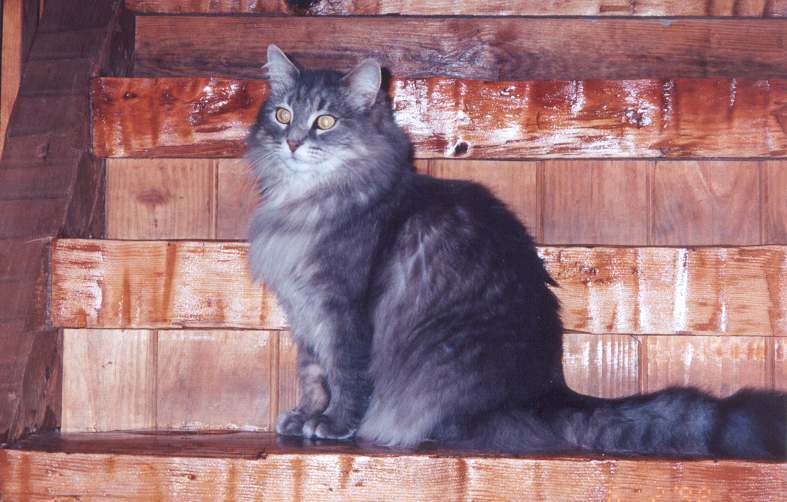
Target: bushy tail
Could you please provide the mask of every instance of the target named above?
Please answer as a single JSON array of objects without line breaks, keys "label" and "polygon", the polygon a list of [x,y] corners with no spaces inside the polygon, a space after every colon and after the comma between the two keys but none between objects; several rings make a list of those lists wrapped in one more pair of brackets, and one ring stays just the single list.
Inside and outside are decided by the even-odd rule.
[{"label": "bushy tail", "polygon": [[508,407],[477,421],[472,435],[464,445],[472,448],[516,452],[565,452],[580,451],[616,455],[705,458],[726,458],[787,460],[787,393],[746,389],[722,400],[694,388],[670,388],[655,393],[616,399],[603,399],[580,395],[567,390],[525,409]]},{"label": "bushy tail", "polygon": [[611,400],[597,399],[576,395],[573,404],[558,413],[563,422],[562,436],[581,449],[599,453],[668,456],[764,459],[787,459],[787,395],[775,392],[746,389],[724,399],[719,399],[693,388],[670,388],[656,393]]}]

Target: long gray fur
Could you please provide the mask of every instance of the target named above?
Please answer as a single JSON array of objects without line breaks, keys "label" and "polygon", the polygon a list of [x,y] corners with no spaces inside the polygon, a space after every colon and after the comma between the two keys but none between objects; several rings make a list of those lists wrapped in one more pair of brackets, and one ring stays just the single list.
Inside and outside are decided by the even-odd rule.
[{"label": "long gray fur", "polygon": [[[374,61],[364,61],[350,74],[299,69],[276,46],[269,46],[266,69],[273,89],[248,137],[249,158],[263,197],[252,218],[250,261],[253,274],[275,292],[287,314],[299,352],[298,365],[303,397],[297,408],[280,416],[276,429],[281,434],[327,439],[359,438],[379,444],[408,447],[430,440],[461,448],[521,453],[581,451],[641,455],[785,458],[787,397],[777,392],[746,390],[721,401],[695,389],[677,388],[609,401],[576,394],[565,385],[561,368],[562,330],[557,299],[547,286],[553,283],[537,254],[530,235],[508,209],[484,188],[470,182],[439,180],[412,172],[409,141],[394,121],[389,100],[381,89],[381,69]],[[314,126],[317,115],[336,116],[335,126],[323,131]],[[274,118],[277,106],[292,112],[292,121],[285,126]]]}]

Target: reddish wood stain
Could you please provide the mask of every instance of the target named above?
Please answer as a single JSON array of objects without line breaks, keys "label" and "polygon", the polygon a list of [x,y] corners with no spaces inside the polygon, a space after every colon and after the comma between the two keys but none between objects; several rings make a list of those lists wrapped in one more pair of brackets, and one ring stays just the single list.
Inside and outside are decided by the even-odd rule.
[{"label": "reddish wood stain", "polygon": [[[393,80],[391,93],[397,122],[409,133],[419,158],[501,158],[640,157],[646,158],[721,157],[787,157],[787,132],[780,120],[787,105],[787,80],[692,79],[608,81],[548,81],[492,82],[433,78]],[[129,79],[103,78],[92,81],[94,154],[104,157],[235,157],[243,154],[245,136],[268,92],[265,81],[195,78]]]},{"label": "reddish wood stain", "polygon": [[4,492],[12,499],[43,498],[55,493],[79,493],[82,498],[122,498],[132,500],[175,500],[212,498],[231,499],[231,493],[250,499],[314,501],[420,500],[427,501],[460,500],[499,500],[502,494],[516,500],[576,500],[605,502],[612,500],[749,500],[777,501],[785,489],[787,464],[739,461],[690,461],[623,459],[592,457],[518,457],[471,455],[438,449],[424,452],[398,451],[341,444],[306,446],[296,442],[280,442],[273,434],[240,432],[219,434],[124,433],[51,435],[21,444],[20,449],[0,450],[0,476],[4,481]]},{"label": "reddish wood stain", "polygon": [[[598,334],[715,334],[765,336],[787,335],[787,248],[780,246],[734,248],[613,248],[545,247],[539,249],[548,269],[561,286],[554,290],[562,302],[565,329]],[[62,240],[55,242],[53,256],[52,316],[55,326],[75,328],[124,327],[120,296],[124,295],[121,280],[125,273],[129,278],[131,307],[132,327],[230,327],[280,329],[286,324],[280,307],[276,305],[271,294],[252,284],[247,268],[247,244],[218,242],[112,241]],[[84,246],[101,248],[97,251],[85,251]]]}]

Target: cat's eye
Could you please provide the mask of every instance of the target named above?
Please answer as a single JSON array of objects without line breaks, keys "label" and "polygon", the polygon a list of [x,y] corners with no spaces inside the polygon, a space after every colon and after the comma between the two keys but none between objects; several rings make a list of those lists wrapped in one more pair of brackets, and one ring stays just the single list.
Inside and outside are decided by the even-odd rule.
[{"label": "cat's eye", "polygon": [[322,115],[317,118],[316,123],[317,127],[322,130],[326,130],[332,128],[336,122],[336,118],[330,115]]},{"label": "cat's eye", "polygon": [[289,124],[291,120],[292,116],[290,111],[282,107],[278,107],[275,112],[275,116],[276,120],[282,124]]}]

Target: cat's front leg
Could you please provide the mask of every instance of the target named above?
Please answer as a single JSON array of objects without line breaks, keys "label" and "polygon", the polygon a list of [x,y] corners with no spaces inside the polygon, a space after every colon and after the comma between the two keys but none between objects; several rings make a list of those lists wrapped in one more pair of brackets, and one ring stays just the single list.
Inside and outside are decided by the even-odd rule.
[{"label": "cat's front leg", "polygon": [[298,376],[301,394],[298,406],[278,416],[276,428],[278,434],[291,436],[302,436],[304,424],[310,419],[321,414],[328,406],[330,399],[330,395],[324,371],[308,347],[299,345],[297,361]]},{"label": "cat's front leg", "polygon": [[345,322],[340,324],[342,331],[331,337],[332,342],[319,356],[325,370],[330,394],[330,404],[324,412],[307,420],[304,424],[302,431],[304,437],[320,439],[349,439],[354,436],[367,407],[371,389],[368,372],[369,348],[368,328],[364,329],[362,323]]}]

